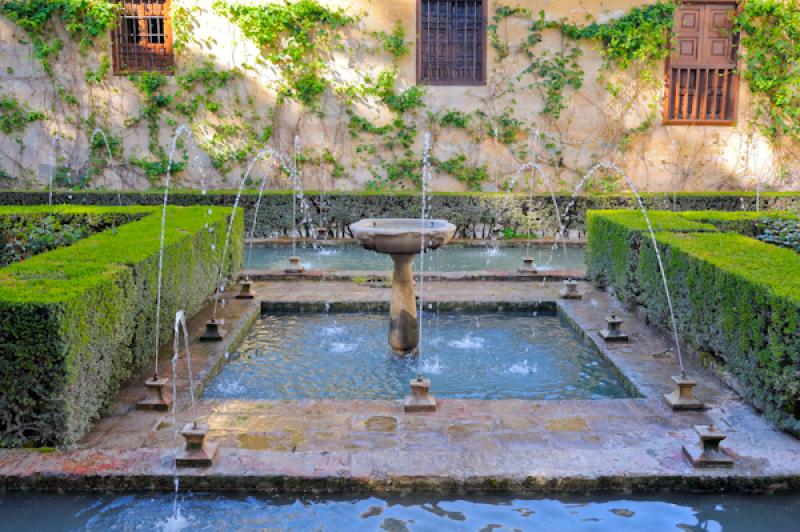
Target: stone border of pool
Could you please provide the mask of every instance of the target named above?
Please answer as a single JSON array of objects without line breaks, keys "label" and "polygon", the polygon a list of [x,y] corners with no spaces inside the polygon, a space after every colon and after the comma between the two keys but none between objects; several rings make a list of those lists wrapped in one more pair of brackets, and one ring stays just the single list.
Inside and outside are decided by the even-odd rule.
[{"label": "stone border of pool", "polygon": [[[483,492],[692,491],[774,492],[800,489],[800,442],[776,430],[691,357],[688,370],[699,379],[698,393],[710,406],[705,412],[672,413],[659,396],[673,387],[668,377],[677,369],[669,344],[632,314],[615,308],[632,340],[630,345],[609,346],[597,339],[610,303],[607,295],[581,283],[582,301],[558,301],[558,306],[643,394],[642,398],[587,401],[479,401],[442,399],[440,413],[403,415],[401,401],[200,401],[199,415],[212,421],[212,435],[223,444],[216,463],[209,469],[181,471],[181,489],[296,493],[319,492],[405,492],[410,490],[461,493]],[[131,406],[143,391],[135,385],[123,391],[111,417],[101,420],[80,449],[43,452],[32,450],[0,450],[0,489],[93,490],[173,490],[174,429],[169,415],[135,412]],[[557,300],[558,283],[463,283],[426,284],[430,302],[476,301],[490,304]],[[345,283],[300,282],[296,283],[254,283],[256,292],[272,301],[289,303],[386,301],[389,291]],[[261,312],[260,301],[233,301],[233,290],[222,313],[233,333],[223,344],[205,346],[197,341],[209,309],[189,321],[192,346],[201,381],[208,380],[224,361],[224,355]],[[683,458],[680,446],[697,444],[692,426],[712,422],[729,435],[728,444],[738,455],[734,469],[696,470]],[[236,424],[257,422],[267,427],[268,450],[236,446],[236,435],[252,435],[252,429]],[[179,405],[187,404],[188,384],[184,370],[178,367]],[[393,431],[370,430],[371,419],[394,419]],[[309,436],[294,446],[282,433]],[[178,426],[187,418],[186,408],[179,409]],[[329,433],[330,440],[317,437]]]},{"label": "stone border of pool", "polygon": [[[300,281],[304,280],[319,281],[345,281],[369,283],[387,283],[391,278],[391,273],[386,271],[326,270],[309,270],[299,273],[287,273],[283,270],[245,270],[239,275],[240,280],[248,279],[254,281]],[[526,273],[510,271],[464,271],[462,272],[429,272],[422,275],[426,282],[443,281],[504,282],[502,281],[517,282],[535,281],[546,282],[556,282],[570,279],[575,280],[587,280],[587,273],[578,271],[546,271]],[[421,276],[415,273],[414,278],[418,281]]]},{"label": "stone border of pool", "polygon": [[[332,281],[364,281],[376,283],[385,283],[390,279],[389,270],[352,270],[318,269],[309,270],[298,273],[288,273],[283,269],[248,269],[241,272],[239,280],[247,279],[255,281],[288,281],[309,280]],[[423,276],[426,281],[541,281],[588,280],[586,272],[577,270],[544,270],[533,272],[525,272],[501,270],[486,270],[480,271],[425,272]],[[550,239],[534,239],[529,242],[525,239],[514,238],[497,240],[471,239],[453,239],[449,246],[457,246],[475,248],[483,248],[494,246],[521,248],[529,244],[534,247],[560,246],[564,245],[569,248],[585,248],[588,242],[584,239],[569,239],[561,241]],[[356,241],[349,238],[327,239],[321,240],[306,238],[296,239],[293,243],[291,239],[254,239],[246,239],[246,246],[285,248],[294,244],[305,246],[335,247],[339,246],[360,247]],[[420,276],[415,274],[415,279],[419,280]]]}]

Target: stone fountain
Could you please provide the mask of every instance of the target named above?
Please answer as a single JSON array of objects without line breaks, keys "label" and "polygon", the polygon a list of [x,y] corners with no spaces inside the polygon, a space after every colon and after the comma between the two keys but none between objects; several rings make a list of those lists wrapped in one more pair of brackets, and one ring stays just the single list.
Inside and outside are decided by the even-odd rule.
[{"label": "stone fountain", "polygon": [[423,251],[434,250],[448,243],[453,237],[456,229],[454,225],[444,220],[392,219],[365,219],[349,226],[353,235],[365,249],[391,255],[394,263],[390,317],[389,342],[394,351],[404,354],[415,350],[419,342],[419,328],[413,279],[413,257]]}]

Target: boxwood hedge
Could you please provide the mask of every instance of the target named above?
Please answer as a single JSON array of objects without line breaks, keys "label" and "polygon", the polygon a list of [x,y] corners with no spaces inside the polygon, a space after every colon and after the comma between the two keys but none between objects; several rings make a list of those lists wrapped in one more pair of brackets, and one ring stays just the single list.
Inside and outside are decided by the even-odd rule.
[{"label": "boxwood hedge", "polygon": [[[725,229],[748,228],[759,219],[750,213],[653,213],[653,217],[672,220],[657,227],[656,239],[662,255],[682,341],[735,379],[742,394],[780,426],[796,433],[800,432],[800,273],[800,255],[790,250],[773,246]],[[641,215],[611,211],[590,211],[588,215],[589,241],[588,256],[589,274],[598,285],[611,287],[625,303],[642,305],[649,322],[665,330],[671,327],[668,308],[651,239],[643,231]],[[794,216],[786,213],[771,213],[775,217],[786,219]]]},{"label": "boxwood hedge", "polygon": [[76,208],[59,208],[54,213],[52,209],[28,209],[22,213],[19,209],[0,206],[0,267],[4,267],[13,262],[72,243],[97,233],[140,218],[144,213],[126,212],[105,208],[84,209]]},{"label": "boxwood hedge", "polygon": [[[79,440],[93,422],[111,403],[122,384],[145,363],[152,361],[155,347],[155,303],[161,217],[160,209],[152,207],[116,208],[83,208],[87,213],[112,212],[141,216],[140,219],[0,269],[0,446],[72,444]],[[179,308],[193,314],[214,289],[230,208],[169,207],[165,237],[162,301],[161,338],[168,339],[173,315]],[[243,227],[241,214],[236,218],[224,270],[231,274],[241,267]],[[70,208],[16,208],[19,215],[47,212],[66,213]]]},{"label": "boxwood hedge", "polygon": [[[528,194],[464,193],[437,192],[432,195],[431,212],[435,217],[448,219],[457,226],[457,236],[461,238],[488,238],[494,230],[523,234],[527,231],[521,214],[533,209],[546,235],[554,235],[558,227],[552,199],[547,193]],[[307,235],[311,226],[324,224],[337,237],[349,236],[348,226],[363,217],[418,217],[420,210],[420,193],[407,191],[378,192],[372,191],[341,191],[321,193],[309,189],[305,195],[305,209],[297,209],[296,224],[302,234]],[[688,211],[707,210],[732,211],[755,210],[757,203],[763,211],[800,208],[800,193],[762,193],[759,198],[753,192],[682,192],[678,193],[644,193],[643,199],[647,209]],[[587,209],[631,209],[637,206],[636,198],[629,194],[599,194],[573,197],[570,192],[558,192],[556,196],[560,214],[567,214],[565,224],[569,230],[585,231],[585,216]],[[52,201],[57,204],[96,205],[159,205],[162,199],[161,193],[154,191],[132,191],[122,192],[85,190],[81,191],[55,191]],[[286,236],[292,228],[292,193],[284,190],[266,191],[255,237]],[[237,191],[215,190],[203,194],[195,190],[170,190],[170,203],[177,205],[209,205],[232,206]],[[0,190],[0,205],[29,205],[48,203],[48,192]],[[240,205],[244,208],[249,232],[258,190],[245,190]]]}]

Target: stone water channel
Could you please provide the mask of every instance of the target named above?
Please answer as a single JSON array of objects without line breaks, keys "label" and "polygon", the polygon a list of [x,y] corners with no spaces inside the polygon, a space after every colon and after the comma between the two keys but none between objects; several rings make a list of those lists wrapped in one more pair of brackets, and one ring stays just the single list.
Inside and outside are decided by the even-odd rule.
[{"label": "stone water channel", "polygon": [[[404,414],[402,399],[391,394],[383,397],[284,398],[221,397],[212,387],[233,365],[256,320],[279,309],[287,316],[321,318],[351,309],[385,313],[391,289],[357,282],[305,280],[253,283],[255,300],[235,300],[235,291],[225,291],[226,303],[217,310],[229,333],[223,343],[211,344],[197,342],[212,311],[211,305],[188,322],[195,373],[198,418],[209,425],[208,439],[220,446],[212,467],[180,469],[180,518],[192,529],[214,529],[236,523],[304,529],[316,524],[359,523],[369,530],[383,525],[411,529],[450,528],[475,529],[498,524],[525,529],[548,524],[587,530],[708,529],[747,530],[749,523],[771,523],[774,530],[791,530],[798,517],[796,493],[800,490],[800,441],[775,429],[693,357],[687,357],[688,370],[699,381],[694,393],[708,405],[704,411],[674,412],[661,397],[675,388],[671,378],[679,369],[670,342],[588,283],[578,283],[582,300],[561,300],[561,283],[519,279],[514,282],[451,281],[425,283],[428,318],[467,309],[496,315],[547,303],[577,344],[619,374],[632,390],[622,396],[545,399],[520,398],[478,399],[445,393],[445,377],[436,413]],[[136,384],[122,391],[111,415],[101,420],[76,449],[49,452],[0,450],[0,483],[9,493],[21,489],[63,490],[72,493],[100,490],[119,494],[93,495],[6,494],[0,507],[11,523],[39,508],[37,527],[45,531],[59,514],[74,528],[102,529],[173,522],[173,459],[176,443],[171,414],[136,411],[135,404],[144,394],[143,386]],[[697,470],[684,457],[682,447],[699,445],[694,426],[713,424],[728,435],[724,443],[736,459],[733,468]],[[184,364],[177,365],[177,426],[190,420],[188,380]],[[606,344],[599,335],[611,310],[623,320],[630,343]],[[435,338],[437,324],[426,324],[427,339]],[[164,349],[162,368],[169,368],[170,349]],[[404,499],[410,491],[437,494]],[[321,495],[297,500],[294,495],[311,492]],[[430,374],[433,394],[437,392],[437,374]],[[536,364],[536,352],[529,353],[528,365]],[[742,498],[737,493],[773,494]],[[717,494],[686,497],[687,492]],[[481,330],[472,328],[473,341]]]}]

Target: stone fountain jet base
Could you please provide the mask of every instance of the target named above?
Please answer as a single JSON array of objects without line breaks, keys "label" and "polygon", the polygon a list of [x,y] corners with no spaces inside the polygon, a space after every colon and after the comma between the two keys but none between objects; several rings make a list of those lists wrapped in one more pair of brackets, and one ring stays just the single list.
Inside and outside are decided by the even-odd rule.
[{"label": "stone fountain jet base", "polygon": [[413,257],[422,252],[436,249],[448,243],[454,237],[456,226],[444,220],[392,219],[365,219],[349,226],[353,235],[365,249],[391,255],[394,262],[390,315],[389,344],[395,352],[403,354],[415,351],[419,343],[419,327],[413,276]]}]

